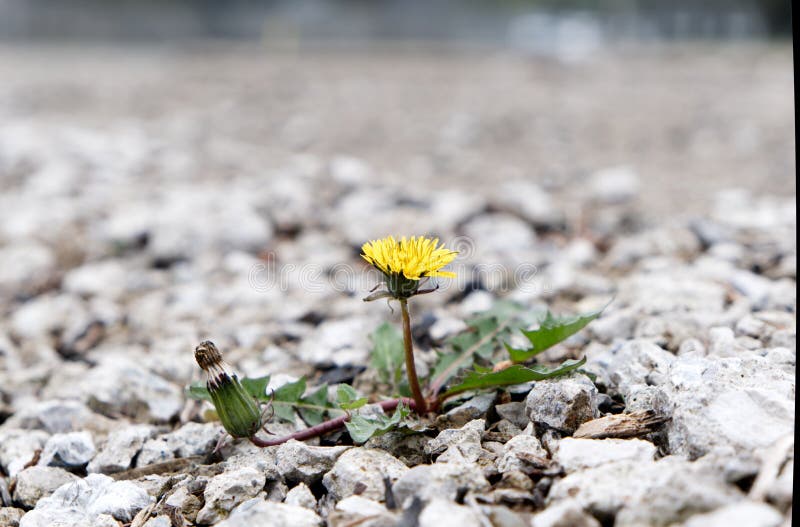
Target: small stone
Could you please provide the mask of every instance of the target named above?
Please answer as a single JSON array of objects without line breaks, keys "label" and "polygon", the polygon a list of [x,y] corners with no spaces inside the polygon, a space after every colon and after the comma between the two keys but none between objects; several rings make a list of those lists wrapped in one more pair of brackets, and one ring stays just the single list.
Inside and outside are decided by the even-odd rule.
[{"label": "small stone", "polygon": [[[485,428],[485,420],[481,419],[476,419],[466,424],[462,427],[458,429],[449,429],[443,430],[433,439],[429,441],[425,448],[426,454],[431,455],[444,454],[452,448],[457,448],[465,451],[477,449],[481,450],[481,442]],[[477,460],[477,456],[469,461],[473,462]]]},{"label": "small stone", "polygon": [[269,502],[259,498],[253,498],[243,503],[233,510],[227,519],[217,524],[216,527],[251,527],[257,525],[261,527],[321,527],[323,522],[317,514],[306,508],[281,503]]},{"label": "small stone", "polygon": [[0,507],[0,525],[7,527],[18,527],[20,521],[22,517],[25,513],[25,511],[21,509],[13,507]]},{"label": "small stone", "polygon": [[632,460],[653,461],[656,451],[655,446],[650,442],[638,439],[577,439],[568,437],[561,440],[554,458],[568,473],[577,470],[594,467],[606,463],[628,459]]},{"label": "small stone", "polygon": [[684,523],[684,527],[728,527],[734,525],[738,527],[779,527],[783,522],[783,516],[772,507],[764,503],[754,502],[743,502],[725,506],[711,512],[693,516]]},{"label": "small stone", "polygon": [[567,499],[560,501],[548,506],[545,510],[535,515],[531,523],[531,527],[602,527],[599,521],[584,511],[580,504],[575,501]]},{"label": "small stone", "polygon": [[590,191],[593,198],[601,202],[609,204],[616,204],[625,202],[635,198],[638,194],[640,186],[639,176],[631,167],[625,166],[619,166],[600,170],[592,174],[589,184]]},{"label": "small stone", "polygon": [[529,180],[513,180],[502,184],[493,196],[493,202],[499,208],[515,214],[536,225],[553,227],[562,223],[564,219],[563,209],[557,205],[550,194],[534,183]]},{"label": "small stone", "polygon": [[482,524],[476,512],[466,506],[457,504],[446,499],[436,498],[427,503],[420,515],[418,519],[418,523],[419,527],[440,527],[444,525],[457,525],[461,527],[482,527]]},{"label": "small stone", "polygon": [[437,319],[429,329],[428,333],[431,339],[435,342],[441,342],[449,337],[457,334],[467,329],[467,324],[462,319],[451,317],[442,317]]},{"label": "small stone", "polygon": [[669,456],[656,461],[626,460],[604,464],[593,468],[576,471],[555,482],[550,490],[547,501],[553,504],[565,499],[575,500],[582,509],[590,511],[594,517],[616,515],[615,527],[630,527],[657,523],[665,525],[683,521],[693,514],[705,512],[742,500],[742,496],[738,489],[727,484],[719,474],[696,465],[682,458]]},{"label": "small stone", "polygon": [[738,344],[734,333],[732,329],[727,327],[714,327],[709,329],[709,338],[710,342],[708,351],[709,355],[713,355],[723,357],[727,357],[734,356],[746,349]]},{"label": "small stone", "polygon": [[172,522],[168,516],[156,516],[158,517],[151,518],[144,523],[143,527],[172,527]]},{"label": "small stone", "polygon": [[352,495],[337,502],[335,509],[344,512],[360,516],[368,516],[379,515],[387,513],[386,507],[382,504],[372,500],[356,495]]},{"label": "small stone", "polygon": [[330,364],[341,366],[352,364],[365,364],[368,360],[368,351],[371,347],[368,337],[377,325],[375,317],[350,317],[345,319],[335,320],[327,320],[315,328],[311,335],[302,341],[297,351],[297,357],[304,362],[321,365]]},{"label": "small stone", "polygon": [[356,185],[365,181],[370,177],[372,170],[370,166],[360,158],[340,155],[333,158],[330,163],[330,174],[333,179],[340,183],[347,185]]},{"label": "small stone", "polygon": [[389,483],[393,483],[410,470],[401,462],[383,450],[363,448],[350,449],[339,457],[331,470],[323,478],[323,484],[337,501],[355,494],[376,501],[384,501],[386,490],[384,480],[388,478]]},{"label": "small stone", "polygon": [[136,466],[140,467],[179,458],[207,454],[214,448],[223,431],[222,427],[216,423],[197,423],[191,422],[174,431],[146,441],[143,445],[136,461]]},{"label": "small stone", "polygon": [[766,322],[752,315],[746,315],[746,316],[737,321],[735,328],[737,334],[757,338],[766,337],[768,332],[771,333],[771,329]]},{"label": "small stone", "polygon": [[94,519],[92,523],[92,527],[121,527],[120,523],[112,516],[108,514],[98,514]]},{"label": "small stone", "polygon": [[27,430],[12,428],[0,429],[0,465],[10,477],[14,477],[18,473],[32,460],[37,450],[41,450],[50,435],[40,430]]},{"label": "small stone", "polygon": [[104,446],[89,464],[87,468],[88,472],[92,473],[96,472],[108,474],[130,469],[133,458],[139,453],[146,441],[155,435],[157,429],[148,425],[132,425],[116,431],[110,434]]},{"label": "small stone", "polygon": [[172,492],[166,500],[165,504],[170,507],[179,508],[184,518],[188,521],[194,523],[198,513],[203,505],[199,497],[194,494],[205,490],[203,486],[207,485],[207,481],[203,480],[183,480],[187,483],[181,482]]},{"label": "small stone", "polygon": [[104,296],[114,298],[120,297],[125,291],[127,272],[123,262],[116,260],[105,261],[88,263],[70,270],[63,278],[62,286],[65,291],[84,296]]},{"label": "small stone", "polygon": [[401,431],[389,431],[391,432],[370,438],[363,446],[370,448],[379,449],[387,452],[407,466],[412,466],[427,463],[429,460],[424,451],[424,449],[430,439],[422,434],[408,434]]},{"label": "small stone", "polygon": [[526,402],[526,407],[529,418],[533,423],[542,424],[558,430],[570,433],[575,431],[582,423],[599,416],[596,399],[597,389],[588,377],[578,374],[567,377],[536,382],[527,397]]},{"label": "small stone", "polygon": [[15,292],[19,289],[25,289],[31,286],[41,285],[43,278],[54,271],[56,267],[56,258],[52,251],[46,246],[35,242],[22,243],[0,247],[0,261],[13,262],[13,265],[7,265],[0,267],[0,294],[7,292]]},{"label": "small stone", "polygon": [[526,406],[524,402],[520,401],[511,402],[497,405],[494,407],[499,416],[507,420],[521,429],[524,429],[528,424],[530,422],[526,412]]},{"label": "small stone", "polygon": [[288,491],[284,500],[285,504],[302,507],[313,510],[317,504],[317,500],[307,485],[301,482],[296,486]]},{"label": "small stone", "polygon": [[78,477],[61,468],[51,467],[33,466],[25,469],[17,474],[13,497],[16,502],[28,509],[33,508],[40,498],[49,496],[63,484],[80,479]]},{"label": "small stone", "polygon": [[611,389],[612,394],[620,394],[626,398],[633,386],[657,386],[666,382],[671,364],[675,361],[675,356],[662,348],[645,339],[634,339],[617,346],[613,346],[588,358],[586,369],[597,375],[599,380]]},{"label": "small stone", "polygon": [[108,356],[98,365],[90,370],[81,383],[89,407],[104,415],[119,414],[128,416],[138,421],[167,422],[179,414],[185,403],[182,390],[176,385],[147,369],[135,361],[123,356]]},{"label": "small stone", "polygon": [[115,481],[110,477],[99,474],[90,474],[85,478],[64,484],[55,491],[51,496],[40,499],[33,510],[26,514],[20,523],[20,527],[49,527],[53,525],[94,525],[94,521],[101,515],[108,515],[123,522],[130,522],[138,511],[148,506],[153,500],[145,491],[129,481]]},{"label": "small stone", "polygon": [[93,412],[82,402],[74,400],[55,399],[40,402],[19,410],[6,422],[4,426],[32,429],[41,429],[51,434],[71,432],[86,430],[103,434],[107,432],[110,427],[118,425],[113,420]]},{"label": "small stone", "polygon": [[197,514],[196,522],[200,524],[214,524],[225,518],[232,509],[243,502],[258,495],[264,488],[266,481],[265,475],[254,468],[245,467],[237,470],[226,472],[216,476],[209,481],[204,491],[205,505]]},{"label": "small stone", "polygon": [[276,456],[278,473],[289,483],[303,482],[309,485],[316,483],[327,472],[331,469],[343,453],[352,447],[345,446],[327,447],[311,446],[301,441],[291,440],[278,447]]},{"label": "small stone", "polygon": [[481,394],[474,397],[454,408],[448,410],[446,414],[437,418],[437,426],[461,427],[469,422],[477,419],[484,418],[494,402],[496,396],[492,393],[487,394]]},{"label": "small stone", "polygon": [[[685,455],[693,459],[718,449],[727,451],[732,448],[742,453],[768,446],[794,430],[795,400],[795,379],[794,368],[776,368],[767,358],[751,352],[743,352],[734,357],[693,357],[680,360],[670,368],[668,382],[663,385],[672,406],[671,419],[665,426],[671,453]],[[748,423],[747,427],[738,424]]]},{"label": "small stone", "polygon": [[503,447],[502,453],[497,463],[498,472],[505,473],[516,470],[524,471],[527,465],[526,458],[531,459],[531,457],[547,460],[548,454],[539,441],[535,436],[524,434],[520,434],[509,440]]},{"label": "small stone", "polygon": [[39,463],[40,466],[46,466],[63,467],[72,469],[85,467],[95,454],[95,447],[90,432],[73,432],[61,434],[55,434],[48,439],[44,446]]},{"label": "small stone", "polygon": [[465,463],[435,463],[431,465],[419,465],[408,470],[394,483],[393,490],[397,504],[404,504],[411,496],[416,496],[423,500],[438,498],[453,500],[463,489],[469,491],[483,491],[489,489],[489,484],[483,474],[483,470],[475,464]]}]

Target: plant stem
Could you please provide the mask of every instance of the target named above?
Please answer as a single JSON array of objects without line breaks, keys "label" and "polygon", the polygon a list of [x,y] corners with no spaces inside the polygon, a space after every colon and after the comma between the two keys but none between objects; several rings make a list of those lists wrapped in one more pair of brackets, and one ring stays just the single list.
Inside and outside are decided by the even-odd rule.
[{"label": "plant stem", "polygon": [[416,405],[416,412],[420,414],[426,414],[428,410],[426,401],[422,393],[417,376],[413,352],[413,347],[409,313],[406,299],[402,297],[399,301],[401,306],[406,367],[409,385]]},{"label": "plant stem", "polygon": [[[262,439],[256,436],[250,437],[249,440],[255,445],[259,447],[266,447],[279,445],[293,439],[300,441],[320,436],[343,427],[351,415],[347,414],[324,422],[312,427],[298,431],[292,434],[273,439]],[[382,409],[386,413],[394,411],[400,403],[404,403],[415,409],[416,405],[413,400],[405,398],[400,398],[380,402],[378,404]]]}]

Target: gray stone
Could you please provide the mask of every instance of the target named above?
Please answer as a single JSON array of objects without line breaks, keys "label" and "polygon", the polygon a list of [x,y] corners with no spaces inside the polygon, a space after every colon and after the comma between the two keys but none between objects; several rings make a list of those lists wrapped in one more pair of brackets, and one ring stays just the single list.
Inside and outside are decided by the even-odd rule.
[{"label": "gray stone", "polygon": [[64,275],[62,286],[64,290],[78,295],[89,296],[102,296],[114,298],[120,298],[126,290],[126,282],[128,275],[123,261],[117,260],[107,260],[98,262],[92,262],[72,269]]},{"label": "gray stone", "polygon": [[567,437],[558,442],[558,449],[554,455],[554,459],[569,473],[580,469],[596,467],[603,464],[622,460],[645,461],[653,461],[657,448],[650,442],[638,439],[579,439]]},{"label": "gray stone", "polygon": [[12,507],[0,507],[0,525],[7,527],[18,527],[21,519],[25,512],[24,510],[18,508]]},{"label": "gray stone", "polygon": [[463,505],[459,505],[446,499],[436,498],[428,502],[420,514],[418,520],[419,527],[440,527],[444,525],[457,525],[463,527],[482,527],[482,523],[479,516],[475,511],[468,507]]},{"label": "gray stone", "polygon": [[297,351],[297,357],[305,362],[313,364],[332,364],[336,365],[363,364],[368,361],[368,351],[371,347],[368,337],[378,324],[378,319],[371,317],[353,317],[337,320],[328,320],[320,324],[300,345]]},{"label": "gray stone", "polygon": [[423,500],[438,498],[454,500],[461,488],[470,491],[486,491],[489,487],[489,483],[484,477],[482,469],[474,464],[462,463],[435,463],[431,465],[418,465],[406,471],[394,484],[392,488],[398,504],[403,504],[411,497],[416,496]]},{"label": "gray stone", "polygon": [[29,287],[43,284],[56,267],[56,258],[52,251],[44,245],[31,241],[29,242],[0,247],[0,261],[13,262],[13,265],[7,265],[0,267],[0,294],[7,292],[12,293]]},{"label": "gray stone", "polygon": [[136,462],[136,466],[140,467],[177,458],[204,455],[210,452],[214,447],[224,431],[218,423],[195,423],[191,422],[174,431],[146,441],[143,445]]},{"label": "gray stone", "polygon": [[502,184],[492,196],[492,202],[498,208],[515,214],[536,225],[549,226],[557,225],[563,222],[564,218],[563,210],[556,204],[550,194],[530,180],[513,180]]},{"label": "gray stone", "polygon": [[[666,425],[670,452],[696,458],[715,450],[733,448],[741,452],[750,452],[757,448],[768,446],[794,429],[794,411],[795,381],[793,372],[770,367],[766,358],[747,352],[731,358],[710,358],[694,357],[679,361],[670,368],[668,382],[664,387],[673,407],[671,419]],[[749,423],[745,427],[738,423]]]},{"label": "gray stone", "polygon": [[530,422],[526,412],[526,406],[524,402],[518,401],[511,402],[497,405],[496,404],[495,409],[499,416],[507,420],[521,429],[524,429],[528,424]]},{"label": "gray stone", "polygon": [[335,500],[339,500],[355,494],[377,501],[385,501],[385,490],[384,479],[388,478],[390,483],[394,483],[409,470],[404,464],[386,452],[381,450],[364,448],[353,448],[343,453],[336,461],[333,467],[323,478],[323,483]]},{"label": "gray stone", "polygon": [[[203,479],[195,479],[187,478],[178,484],[164,502],[167,507],[172,507],[180,509],[182,516],[188,521],[194,523],[200,510],[203,506],[203,503],[195,493],[199,491],[205,491],[204,487],[208,482]],[[160,495],[160,487],[154,491]]]},{"label": "gray stone", "polygon": [[265,475],[254,468],[245,467],[237,470],[225,472],[214,477],[207,484],[204,491],[205,505],[197,514],[196,522],[203,525],[214,524],[225,518],[233,508],[247,500],[256,496],[263,491],[266,481]]},{"label": "gray stone", "polygon": [[742,352],[746,349],[739,344],[732,329],[728,327],[712,327],[709,331],[709,342],[708,354],[723,357],[730,357]]},{"label": "gray stone", "polygon": [[279,473],[289,483],[302,482],[310,485],[316,483],[327,472],[332,468],[337,461],[350,447],[345,446],[335,447],[327,447],[311,446],[301,441],[291,440],[277,447],[276,464]]},{"label": "gray stone", "polygon": [[55,434],[48,439],[44,446],[39,462],[39,466],[48,466],[72,468],[80,468],[86,466],[94,456],[96,452],[92,437],[89,432],[72,432],[61,434]]},{"label": "gray stone", "polygon": [[171,519],[167,516],[156,516],[158,517],[151,518],[144,523],[143,527],[172,527]]},{"label": "gray stone", "polygon": [[288,491],[284,500],[285,504],[302,507],[313,510],[317,504],[317,500],[307,485],[301,482],[293,488]]},{"label": "gray stone", "polygon": [[31,339],[47,339],[52,333],[57,333],[75,325],[88,324],[89,318],[84,303],[78,298],[72,295],[62,294],[60,295],[40,295],[25,303],[12,313],[10,326],[15,334],[21,337]]},{"label": "gray stone", "polygon": [[533,423],[545,425],[566,432],[573,432],[583,423],[599,416],[599,412],[597,408],[597,389],[588,377],[580,374],[575,374],[568,377],[547,380],[536,382],[527,397],[526,402],[526,407],[529,418]]},{"label": "gray stone", "polygon": [[47,433],[39,430],[26,430],[4,427],[0,432],[0,464],[8,475],[13,477],[23,469],[25,465],[31,462],[37,450],[42,449],[49,436]]},{"label": "gray stone", "polygon": [[123,414],[140,421],[166,422],[178,415],[185,403],[181,388],[145,368],[139,363],[124,356],[108,356],[97,366],[91,369],[81,382],[87,403],[94,410],[104,414]]},{"label": "gray stone", "polygon": [[109,435],[105,444],[88,465],[87,472],[96,472],[109,474],[126,470],[131,467],[132,461],[142,448],[146,440],[152,438],[157,431],[154,427],[147,425],[133,425],[118,430]]},{"label": "gray stone", "polygon": [[580,507],[588,511],[594,516],[616,516],[615,527],[629,527],[647,525],[668,525],[686,520],[691,515],[708,511],[742,500],[742,494],[734,487],[727,485],[720,475],[677,457],[670,456],[657,461],[627,460],[604,464],[593,468],[577,471],[554,483],[548,496],[548,502],[555,503],[565,499],[574,499]]},{"label": "gray stone", "polygon": [[582,507],[577,501],[566,499],[550,505],[544,510],[534,516],[531,522],[531,527],[602,527],[599,521],[584,511]]},{"label": "gray stone", "polygon": [[382,515],[388,512],[385,506],[381,503],[356,495],[352,495],[337,502],[335,509],[342,512],[357,516],[366,517]]},{"label": "gray stone", "polygon": [[61,485],[51,496],[39,500],[34,509],[25,515],[20,523],[20,527],[45,527],[87,525],[93,525],[100,515],[109,515],[118,520],[129,523],[138,511],[152,503],[153,499],[143,490],[130,481],[115,481],[110,477],[99,474],[91,474],[85,478]]},{"label": "gray stone", "polygon": [[428,333],[431,339],[435,342],[441,342],[447,338],[466,330],[468,326],[462,319],[453,317],[443,317],[437,319],[429,329]]},{"label": "gray stone", "polygon": [[603,203],[610,204],[616,204],[625,202],[635,198],[638,194],[640,186],[640,182],[638,174],[630,167],[626,166],[618,166],[600,170],[592,174],[589,183],[589,188],[593,198]]},{"label": "gray stone", "polygon": [[675,356],[658,346],[644,339],[629,340],[623,344],[611,347],[600,353],[588,357],[586,369],[597,375],[599,380],[609,388],[611,392],[627,397],[632,388],[639,386],[657,386],[666,382],[671,364],[675,361]]},{"label": "gray stone", "polygon": [[469,458],[469,462],[475,462],[478,458],[481,450],[481,442],[485,428],[485,420],[481,419],[477,419],[469,422],[459,429],[449,429],[443,430],[433,439],[429,441],[425,447],[425,453],[429,455],[437,455],[441,454],[440,458],[445,457],[442,461],[446,461],[451,457],[456,455],[455,450],[461,451],[462,456]]},{"label": "gray stone", "polygon": [[13,499],[18,503],[27,509],[33,508],[40,498],[50,496],[53,492],[66,483],[78,480],[79,478],[63,469],[54,467],[33,466],[20,471],[16,476],[16,483],[14,489]]},{"label": "gray stone", "polygon": [[118,424],[110,419],[93,412],[83,403],[76,400],[57,399],[42,401],[18,410],[3,426],[32,429],[40,429],[52,434],[87,430],[93,432],[104,434],[112,427]]},{"label": "gray stone", "polygon": [[449,410],[444,415],[437,417],[437,426],[446,425],[452,427],[461,427],[471,421],[485,417],[495,400],[495,394],[490,393],[486,394],[480,394]]},{"label": "gray stone", "polygon": [[504,473],[510,472],[516,470],[520,470],[524,471],[526,464],[524,460],[524,456],[533,456],[539,458],[546,459],[549,457],[547,452],[535,436],[526,434],[520,434],[507,441],[503,447],[502,452],[496,464],[499,472]]},{"label": "gray stone", "polygon": [[256,525],[260,527],[321,527],[323,523],[321,518],[315,513],[306,508],[282,503],[269,502],[259,498],[255,498],[244,502],[231,512],[230,516],[225,520],[216,524],[216,527],[252,527]]},{"label": "gray stone", "polygon": [[772,507],[764,503],[746,501],[725,506],[711,512],[695,515],[684,523],[684,527],[728,527],[734,525],[738,527],[779,527],[783,522],[783,516]]}]

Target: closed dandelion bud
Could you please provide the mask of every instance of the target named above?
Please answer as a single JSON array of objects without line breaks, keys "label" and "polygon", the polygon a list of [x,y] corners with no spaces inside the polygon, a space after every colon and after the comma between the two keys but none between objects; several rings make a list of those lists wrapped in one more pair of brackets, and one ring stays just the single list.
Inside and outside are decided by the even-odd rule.
[{"label": "closed dandelion bud", "polygon": [[220,352],[212,342],[206,340],[195,348],[195,358],[200,367],[207,373],[207,388],[220,420],[228,433],[233,437],[248,438],[254,436],[262,425],[261,411],[257,402],[244,388],[239,381],[235,373],[228,373],[222,360]]}]

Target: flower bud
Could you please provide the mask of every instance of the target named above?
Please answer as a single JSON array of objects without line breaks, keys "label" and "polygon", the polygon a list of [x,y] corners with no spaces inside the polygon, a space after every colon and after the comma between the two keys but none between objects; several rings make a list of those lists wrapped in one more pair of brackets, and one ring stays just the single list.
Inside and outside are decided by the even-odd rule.
[{"label": "flower bud", "polygon": [[226,370],[219,351],[211,341],[205,341],[195,348],[195,357],[198,364],[208,375],[206,386],[221,422],[228,433],[234,437],[252,437],[262,427],[262,420],[260,408],[255,398],[246,391],[239,381],[235,373],[230,373]]}]

